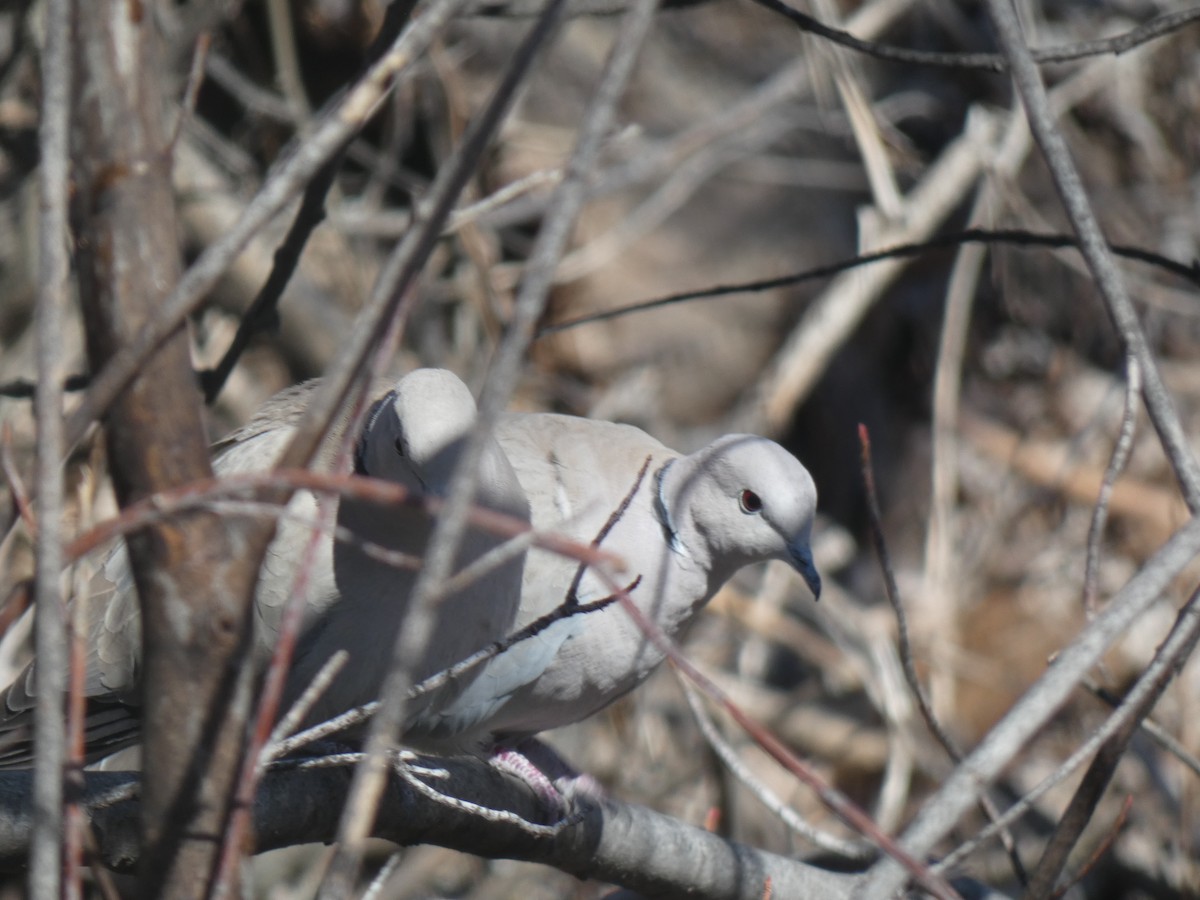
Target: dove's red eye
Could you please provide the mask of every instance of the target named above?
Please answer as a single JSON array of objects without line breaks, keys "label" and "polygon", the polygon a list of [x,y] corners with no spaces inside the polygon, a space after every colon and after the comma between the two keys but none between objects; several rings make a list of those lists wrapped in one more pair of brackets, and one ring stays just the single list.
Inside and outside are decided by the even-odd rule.
[{"label": "dove's red eye", "polygon": [[740,495],[739,502],[742,511],[748,514],[753,514],[759,512],[762,508],[762,500],[756,493],[748,489],[744,489]]}]

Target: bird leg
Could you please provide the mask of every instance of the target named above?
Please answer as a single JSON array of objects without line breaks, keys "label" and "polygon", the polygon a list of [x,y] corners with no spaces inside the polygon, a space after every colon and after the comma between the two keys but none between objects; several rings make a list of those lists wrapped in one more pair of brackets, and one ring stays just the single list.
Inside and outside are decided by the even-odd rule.
[{"label": "bird leg", "polygon": [[578,800],[599,801],[605,796],[603,788],[592,776],[578,772],[548,745],[534,738],[528,738],[510,747],[498,747],[489,758],[489,763],[499,770],[515,777],[526,784],[561,823],[568,824],[578,821],[582,814]]},{"label": "bird leg", "polygon": [[399,777],[420,794],[440,805],[477,816],[488,821],[507,823],[535,836],[555,836],[565,827],[578,821],[578,816],[561,816],[549,824],[532,822],[511,811],[496,809],[469,801],[443,792],[424,781],[419,775],[436,780],[445,780],[450,776],[447,771],[416,763],[417,756],[408,751],[400,750],[393,754],[393,769]]}]

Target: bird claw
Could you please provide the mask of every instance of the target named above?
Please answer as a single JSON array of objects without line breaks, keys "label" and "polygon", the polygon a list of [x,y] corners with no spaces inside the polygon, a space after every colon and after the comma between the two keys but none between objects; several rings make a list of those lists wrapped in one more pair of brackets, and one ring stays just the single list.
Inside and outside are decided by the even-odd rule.
[{"label": "bird claw", "polygon": [[476,816],[488,821],[510,824],[529,834],[541,837],[557,835],[563,828],[578,822],[581,816],[572,813],[548,824],[532,822],[514,812],[492,808],[444,793],[421,779],[418,774],[428,774],[438,778],[449,778],[449,773],[443,770],[414,765],[412,754],[397,754],[393,757],[394,769],[398,776],[420,794],[440,805]]},{"label": "bird claw", "polygon": [[548,813],[559,827],[577,823],[586,813],[586,807],[603,799],[605,795],[603,788],[593,776],[575,771],[555,750],[540,741],[530,738],[515,746],[496,750],[489,759],[489,763],[499,770],[511,775],[526,784],[540,800]]}]

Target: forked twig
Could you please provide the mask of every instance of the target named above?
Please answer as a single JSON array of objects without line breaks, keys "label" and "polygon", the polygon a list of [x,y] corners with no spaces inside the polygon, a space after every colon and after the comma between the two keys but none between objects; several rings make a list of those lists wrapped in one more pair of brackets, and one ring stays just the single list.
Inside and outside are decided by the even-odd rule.
[{"label": "forked twig", "polygon": [[1109,851],[1118,836],[1127,818],[1133,802],[1133,795],[1127,795],[1118,814],[1105,838],[1088,859],[1073,879],[1056,889],[1050,896],[1050,900],[1059,900],[1066,895],[1068,891],[1088,875]]},{"label": "forked twig", "polygon": [[[648,470],[652,457],[647,455],[636,476],[630,489],[603,525],[591,542],[592,547],[598,549],[611,530],[623,517],[632,501],[638,492]],[[578,605],[578,590],[587,568],[587,563],[581,563],[578,567],[569,586],[565,600],[565,605],[570,606]]]},{"label": "forked twig", "polygon": [[[1167,752],[1174,756],[1195,775],[1200,776],[1200,758],[1191,752],[1177,739],[1153,719],[1148,716],[1140,722],[1140,728],[1156,743]],[[1122,698],[1116,696],[1090,679],[1085,685],[1089,692],[1112,709],[1116,709],[1122,704]]]},{"label": "forked twig", "polygon": [[624,610],[645,636],[693,683],[706,695],[719,704],[755,741],[766,753],[804,784],[813,790],[826,807],[850,826],[874,842],[936,898],[959,898],[958,894],[951,885],[878,828],[866,813],[843,794],[824,781],[774,735],[751,718],[723,691],[690,662],[656,623],[640,609],[628,594],[620,589],[610,574],[604,568],[597,568],[598,572],[617,595]]},{"label": "forked twig", "polygon": [[[961,763],[963,758],[962,750],[936,717],[916,671],[908,630],[907,617],[899,590],[883,530],[871,456],[869,433],[865,425],[859,424],[862,472],[864,480],[872,541],[883,576],[886,596],[893,610],[897,623],[897,638],[902,669],[906,683],[915,700],[926,726],[954,763]],[[1019,882],[1023,885],[1027,882],[1027,875],[1011,833],[1004,827],[1000,832],[1004,846]],[[988,819],[995,824],[1001,815],[989,797],[981,792],[979,799],[980,808]]]},{"label": "forked twig", "polygon": [[703,706],[695,688],[684,679],[680,681],[692,713],[706,741],[732,774],[755,795],[764,806],[790,829],[823,850],[850,860],[860,861],[871,858],[875,851],[873,846],[865,842],[844,840],[809,824],[761,780],[755,776],[743,762],[737,752],[721,734]]},{"label": "forked twig", "polygon": [[351,656],[343,649],[338,649],[324,664],[300,696],[279,720],[258,754],[256,765],[260,772],[286,750],[281,749],[286,738],[295,731],[317,701],[345,666]]},{"label": "forked twig", "polygon": [[[461,661],[425,679],[410,689],[407,700],[415,699],[461,677],[469,671],[506,651],[517,644],[531,639],[559,621],[578,615],[585,615],[606,608],[618,599],[616,593],[600,599],[580,605],[569,606],[565,603],[516,632],[479,650]],[[280,739],[270,756],[277,758],[294,752],[301,747],[369,720],[379,708],[381,702],[377,700],[352,709],[295,735]],[[634,590],[640,582],[640,576],[624,588],[626,592]]]}]

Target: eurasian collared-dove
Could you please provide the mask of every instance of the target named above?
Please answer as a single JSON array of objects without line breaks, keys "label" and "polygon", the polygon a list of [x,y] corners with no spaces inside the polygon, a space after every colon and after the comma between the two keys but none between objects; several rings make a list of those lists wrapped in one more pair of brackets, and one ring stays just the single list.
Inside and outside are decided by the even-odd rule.
[{"label": "eurasian collared-dove", "polygon": [[[322,695],[306,718],[310,725],[376,699],[389,667],[417,572],[368,555],[354,542],[336,542],[333,552],[338,608],[310,626],[299,644],[283,704],[286,709],[336,650],[343,649],[350,655],[344,671]],[[475,418],[475,403],[465,384],[446,370],[418,369],[402,379],[397,389],[376,403],[356,450],[356,472],[395,482],[417,493],[445,495]],[[437,603],[434,629],[425,653],[409,673],[418,681],[440,672],[511,633],[518,613],[524,553],[506,558],[480,578]],[[433,524],[425,510],[376,504],[348,498],[339,503],[337,524],[378,545],[416,557],[423,556]],[[478,473],[476,504],[524,521],[530,518],[529,503],[507,458],[494,438],[486,445]],[[456,734],[443,728],[437,714],[476,674],[469,672],[409,704],[407,729],[416,738],[432,734],[453,742]],[[459,571],[500,546],[505,539],[470,525],[459,545],[454,570]]]},{"label": "eurasian collared-dove", "polygon": [[[280,711],[286,710],[336,649],[348,649],[353,656],[305,721],[309,724],[376,698],[406,606],[414,573],[369,559],[358,543],[335,543],[323,535],[310,549],[312,524],[330,500],[301,489],[294,494],[264,559],[255,598],[256,658],[263,665],[274,647],[284,608],[305,554],[311,552],[306,612]],[[417,370],[404,378],[373,407],[354,450],[355,470],[427,493],[444,492],[476,412],[470,392],[456,376],[443,370]],[[86,758],[92,762],[139,742],[140,616],[125,548],[119,545],[93,580],[88,615]],[[519,599],[522,559],[518,556],[446,599],[439,611],[445,614],[423,659],[414,668],[418,678],[440,671],[511,630]],[[316,383],[310,382],[283,391],[268,401],[249,423],[215,445],[214,472],[219,475],[269,470],[290,440]],[[408,507],[383,507],[360,501],[339,503],[337,522],[361,539],[418,558],[424,551],[431,525],[424,512]],[[37,667],[32,663],[4,694],[0,726],[0,769],[28,765],[33,754],[29,739]],[[476,504],[528,520],[528,505],[513,470],[494,441],[485,449]],[[470,528],[457,559],[460,568],[500,543],[501,539]],[[430,704],[446,702],[471,680],[471,673],[413,705],[414,723]],[[315,467],[328,470],[347,424],[344,415],[324,443]]]},{"label": "eurasian collared-dove", "polygon": [[[625,560],[632,600],[670,636],[677,636],[721,586],[741,567],[757,561],[781,559],[797,569],[816,596],[821,588],[809,545],[816,501],[815,485],[804,466],[776,442],[751,435],[726,435],[687,457],[680,455],[634,427],[553,414],[510,414],[501,419],[496,435],[529,498],[534,528],[559,532],[584,543],[592,542]],[[514,746],[538,732],[581,720],[609,704],[642,682],[665,657],[618,603],[566,617],[488,662],[479,676],[438,713],[466,735],[474,732],[485,746]],[[527,554],[517,626],[523,628],[569,601],[582,605],[611,596],[613,590],[590,569],[580,576],[578,562],[535,548]]]}]

